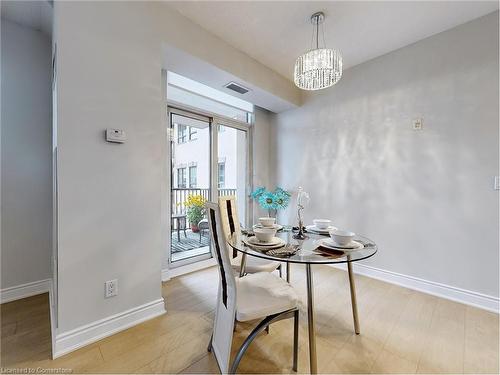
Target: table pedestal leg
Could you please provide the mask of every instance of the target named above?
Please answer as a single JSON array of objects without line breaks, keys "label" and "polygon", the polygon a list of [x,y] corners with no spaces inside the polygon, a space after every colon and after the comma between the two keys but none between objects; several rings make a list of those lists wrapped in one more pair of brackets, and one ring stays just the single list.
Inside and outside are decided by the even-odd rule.
[{"label": "table pedestal leg", "polygon": [[310,363],[310,374],[317,374],[317,366],[316,343],[315,337],[314,314],[314,306],[313,308],[314,298],[313,279],[312,275],[311,264],[306,264],[307,293],[308,324],[309,347]]},{"label": "table pedestal leg", "polygon": [[246,259],[246,255],[244,252],[242,255],[240,266],[240,272],[239,276],[240,278],[244,276],[245,274]]},{"label": "table pedestal leg", "polygon": [[288,262],[286,262],[286,280],[289,284],[290,282],[290,263]]},{"label": "table pedestal leg", "polygon": [[355,333],[359,335],[360,331],[358,313],[356,296],[356,292],[353,272],[352,271],[352,263],[347,261],[348,273],[350,288],[351,300],[354,325]]}]

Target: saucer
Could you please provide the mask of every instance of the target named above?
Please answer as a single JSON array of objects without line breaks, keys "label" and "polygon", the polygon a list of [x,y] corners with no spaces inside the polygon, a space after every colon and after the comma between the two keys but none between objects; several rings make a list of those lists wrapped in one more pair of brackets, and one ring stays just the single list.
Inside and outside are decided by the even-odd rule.
[{"label": "saucer", "polygon": [[361,243],[354,240],[353,240],[347,245],[340,245],[335,242],[330,238],[325,238],[327,239],[318,240],[318,244],[323,247],[336,250],[351,251],[360,249],[364,247],[365,246]]},{"label": "saucer", "polygon": [[283,246],[287,243],[282,239],[277,237],[273,237],[270,242],[265,243],[261,242],[255,237],[250,237],[243,241],[251,247],[254,248],[262,250],[269,249],[278,248]]},{"label": "saucer", "polygon": [[331,226],[331,224],[328,228],[324,229],[317,228],[316,225],[308,225],[307,227],[306,225],[306,230],[312,232],[312,233],[325,234],[329,234],[329,231],[331,230],[338,229],[334,226]]},{"label": "saucer", "polygon": [[277,224],[273,224],[273,226],[269,227],[265,227],[261,225],[263,224],[258,223],[253,226],[253,228],[269,228],[276,229],[278,231],[284,228],[282,227],[284,226]]}]

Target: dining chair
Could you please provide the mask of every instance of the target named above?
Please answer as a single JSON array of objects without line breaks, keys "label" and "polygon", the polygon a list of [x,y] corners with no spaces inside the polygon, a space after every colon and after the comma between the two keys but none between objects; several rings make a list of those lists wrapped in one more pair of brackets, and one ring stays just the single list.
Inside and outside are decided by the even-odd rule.
[{"label": "dining chair", "polygon": [[[235,277],[222,227],[221,212],[218,204],[207,201],[206,205],[210,229],[213,255],[217,260],[219,268],[219,288],[212,336],[209,343],[208,350],[214,354],[221,373],[235,373],[244,354],[256,336],[272,323],[285,319],[294,318],[293,358],[292,370],[297,371],[299,322],[298,295],[292,286],[284,280],[276,275],[266,272],[250,274],[239,278]],[[230,367],[230,359],[235,320],[241,322],[262,319],[244,341],[236,353],[234,360]]]},{"label": "dining chair", "polygon": [[199,235],[199,242],[201,245],[202,241],[202,236],[205,231],[209,229],[208,222],[209,221],[205,218],[204,218],[198,223]]},{"label": "dining chair", "polygon": [[[221,196],[219,199],[219,205],[221,213],[223,231],[226,238],[230,237],[235,233],[239,234],[241,230],[240,222],[238,216],[236,200],[236,196]],[[282,276],[282,266],[280,262],[267,260],[254,257],[247,257],[244,268],[244,273],[271,272],[278,270],[280,277]],[[233,250],[230,257],[231,264],[234,270],[239,273],[241,270],[242,254]]]}]

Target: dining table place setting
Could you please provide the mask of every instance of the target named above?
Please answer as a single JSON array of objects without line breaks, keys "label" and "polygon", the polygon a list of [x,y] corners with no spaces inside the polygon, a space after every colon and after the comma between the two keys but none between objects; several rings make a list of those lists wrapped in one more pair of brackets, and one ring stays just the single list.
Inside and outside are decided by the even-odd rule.
[{"label": "dining table place setting", "polygon": [[[372,257],[377,253],[377,245],[370,239],[348,230],[340,229],[329,219],[319,218],[312,220],[312,224],[304,225],[303,212],[310,202],[309,194],[299,186],[296,197],[298,225],[290,225],[278,224],[276,219],[277,211],[287,207],[292,194],[279,187],[272,191],[260,186],[251,195],[261,208],[268,211],[268,216],[259,218],[257,223],[251,225],[245,229],[240,226],[227,226],[228,228],[237,227],[238,231],[232,231],[227,238],[227,243],[233,251],[241,254],[241,262],[239,268],[239,277],[246,277],[248,258],[257,258],[261,261],[267,261],[278,266],[272,270],[278,270],[281,278],[281,263],[286,265],[286,282],[290,284],[290,267],[291,263],[305,266],[306,273],[307,299],[307,309],[310,373],[317,373],[317,360],[314,315],[314,289],[312,273],[312,267],[318,265],[325,265],[346,264],[348,275],[355,334],[360,334],[354,278],[352,264]],[[234,201],[230,212],[236,212]]]},{"label": "dining table place setting", "polygon": [[276,218],[272,217],[262,217],[258,219],[258,223],[253,225],[253,229],[257,229],[268,228],[276,229],[276,231],[280,231],[283,230],[284,226],[276,223]]},{"label": "dining table place setting", "polygon": [[247,237],[243,240],[245,244],[255,249],[266,252],[267,251],[284,247],[286,245],[286,241],[280,237],[276,237],[276,233],[284,227],[275,223],[276,219],[271,217],[262,217],[258,219],[259,223],[254,225],[251,232],[247,231],[246,233]]},{"label": "dining table place setting", "polygon": [[[276,223],[276,218],[272,217],[259,217],[257,223],[253,225],[251,230],[241,230],[244,235],[243,242],[246,246],[272,256],[280,256],[284,257],[296,254],[300,249],[300,244],[291,244],[276,234],[284,230],[285,226]],[[304,226],[304,233],[309,233],[317,235],[321,237],[314,240],[314,251],[319,254],[328,256],[335,255],[343,255],[346,253],[361,249],[365,246],[363,242],[355,239],[356,234],[353,232],[339,229],[333,225],[331,219],[314,219],[313,224]],[[293,227],[292,231],[297,232],[300,227]]]},{"label": "dining table place setting", "polygon": [[338,228],[332,225],[332,221],[328,219],[314,219],[312,225],[306,225],[305,227],[305,231],[308,232],[324,235],[328,236],[330,231]]}]

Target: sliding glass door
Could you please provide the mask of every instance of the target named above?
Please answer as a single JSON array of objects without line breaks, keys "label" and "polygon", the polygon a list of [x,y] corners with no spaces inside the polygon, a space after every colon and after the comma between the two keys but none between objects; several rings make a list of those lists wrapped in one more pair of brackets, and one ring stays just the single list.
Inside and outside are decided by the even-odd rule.
[{"label": "sliding glass door", "polygon": [[235,127],[223,122],[219,121],[217,125],[218,135],[218,157],[217,172],[218,195],[232,195],[236,196],[238,215],[242,228],[246,228],[249,200],[248,187],[249,175],[248,154],[248,136],[247,129]]},{"label": "sliding glass door", "polygon": [[211,143],[211,118],[177,111],[170,111],[171,157],[171,174],[170,178],[171,184],[170,196],[171,200],[170,231],[170,263],[180,265],[194,261],[210,258],[210,247],[208,223],[204,214],[204,201],[212,199],[211,178],[211,168],[210,164],[212,147]]},{"label": "sliding glass door", "polygon": [[249,141],[248,128],[238,122],[176,108],[169,108],[170,144],[170,245],[169,260],[172,268],[207,259],[211,257],[209,228],[203,205],[206,200],[215,201],[219,195],[236,195],[238,203],[239,219],[245,226],[247,218],[249,169],[248,160]]}]

